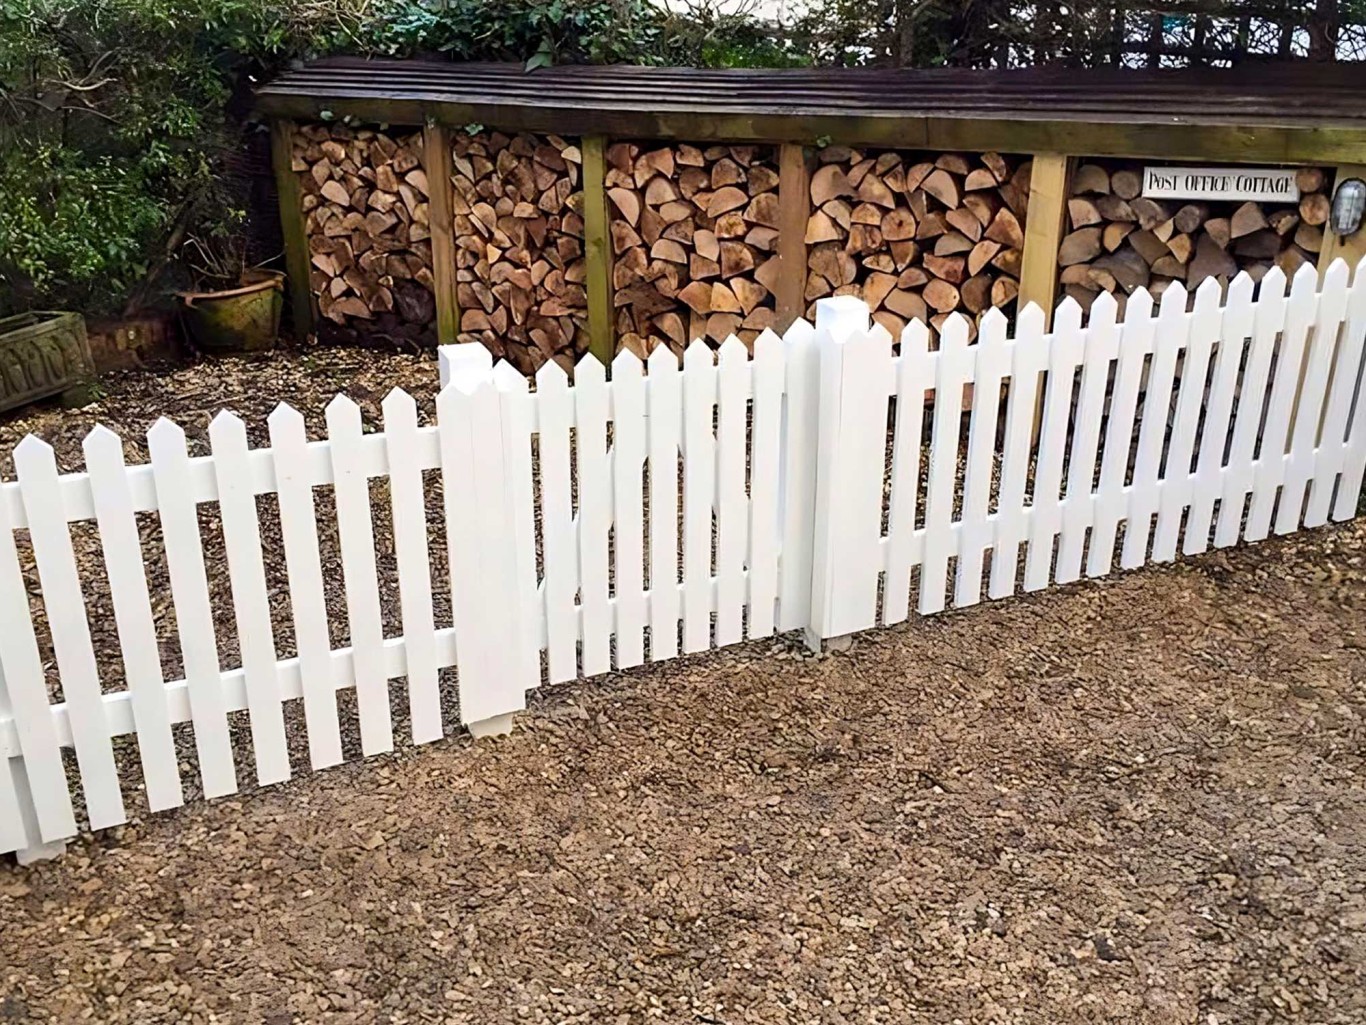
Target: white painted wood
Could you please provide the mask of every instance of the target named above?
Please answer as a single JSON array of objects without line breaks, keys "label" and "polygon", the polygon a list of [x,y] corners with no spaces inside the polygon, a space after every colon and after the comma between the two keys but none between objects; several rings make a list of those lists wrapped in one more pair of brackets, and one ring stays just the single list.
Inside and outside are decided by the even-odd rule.
[{"label": "white painted wood", "polygon": [[268,423],[275,464],[282,540],[284,546],[294,630],[304,692],[304,709],[311,765],[315,770],[340,763],[343,759],[335,687],[330,674],[330,641],[313,494],[307,476],[308,446],[304,417],[283,402],[269,416]]},{"label": "white painted wood", "polygon": [[14,829],[6,834],[4,848],[12,851],[31,846],[37,841],[59,841],[76,834],[77,828],[49,700],[44,671],[32,623],[25,581],[19,563],[8,508],[0,503],[0,623],[6,624],[0,631],[0,725],[11,719],[16,730],[19,757],[0,755],[15,805],[25,798],[31,800],[35,829],[20,828],[17,819],[9,819]]},{"label": "white painted wood", "polygon": [[1051,577],[1055,540],[1063,525],[1061,493],[1076,373],[1084,352],[1084,338],[1081,326],[1082,310],[1070,297],[1060,304],[1055,313],[1049,356],[1039,449],[1034,478],[1023,586],[1026,591],[1038,590],[1047,585]]},{"label": "white painted wood", "polygon": [[24,502],[49,628],[72,732],[91,829],[100,829],[127,821],[101,693],[101,683],[90,636],[84,597],[66,521],[62,511],[57,469],[52,447],[30,434],[12,452]]},{"label": "white painted wood", "polygon": [[1148,376],[1124,540],[1121,555],[1121,566],[1126,569],[1137,568],[1145,562],[1152,529],[1152,517],[1156,513],[1160,498],[1159,478],[1167,431],[1171,395],[1178,358],[1186,342],[1190,322],[1186,312],[1187,293],[1179,282],[1174,282],[1162,295],[1157,320],[1154,353]]},{"label": "white painted wood", "polygon": [[559,365],[550,360],[538,370],[536,398],[539,419],[538,458],[541,487],[541,524],[543,544],[543,600],[545,612],[549,683],[573,680],[578,676],[578,632],[576,602],[578,583],[578,562],[571,483],[572,461],[571,442],[574,414],[574,396],[570,393],[567,375]]},{"label": "white painted wood", "polygon": [[750,462],[748,592],[748,637],[769,637],[775,630],[778,587],[779,541],[781,527],[779,495],[782,451],[781,440],[784,364],[783,340],[770,330],[766,330],[755,340],[752,367],[753,405]]},{"label": "white painted wood", "polygon": [[128,688],[130,694],[149,809],[154,812],[182,806],[183,799],[177,755],[169,721],[157,635],[143,561],[142,545],[126,476],[122,440],[109,429],[97,425],[82,441],[89,476]]},{"label": "white painted wood", "polygon": [[626,349],[622,349],[612,363],[613,427],[612,464],[613,481],[614,559],[617,667],[623,669],[640,665],[644,660],[644,630],[646,622],[646,605],[644,579],[644,518],[643,473],[646,445],[645,386],[640,359]]},{"label": "white painted wood", "polygon": [[733,334],[719,348],[717,376],[718,407],[717,420],[717,590],[716,645],[725,646],[742,640],[745,602],[745,567],[748,550],[748,501],[746,493],[746,467],[748,452],[748,397],[750,372],[747,348]]},{"label": "white painted wood", "polygon": [[417,407],[412,397],[399,388],[392,389],[382,402],[384,436],[388,451],[390,503],[405,647],[405,670],[412,741],[417,745],[441,739],[443,732],[429,552],[429,538],[422,473],[417,458]]},{"label": "white painted wood", "polygon": [[238,786],[227,720],[219,655],[209,595],[195,501],[188,482],[191,474],[185,436],[180,426],[162,417],[146,435],[154,478],[157,508],[162,532],[190,712],[203,791],[207,800],[237,792]]},{"label": "white painted wood", "polygon": [[681,379],[676,356],[665,346],[658,346],[648,359],[648,438],[650,469],[649,577],[650,583],[650,659],[657,662],[675,657],[678,652],[678,629],[680,614],[678,558],[679,546],[678,484],[680,430],[682,407]]},{"label": "white painted wood", "polygon": [[973,369],[974,353],[969,349],[966,323],[960,315],[951,315],[942,327],[935,387],[934,408],[927,488],[923,559],[921,565],[919,611],[924,616],[943,610],[946,601],[947,565],[952,543],[952,524],[961,422],[963,388]]},{"label": "white painted wood", "polygon": [[456,374],[474,374],[480,377],[493,371],[493,359],[491,350],[482,344],[458,343],[438,346],[438,370],[440,387],[444,388]]},{"label": "white painted wood", "polygon": [[[1358,506],[1366,463],[1366,404],[1357,399],[1366,370],[1363,366],[1366,344],[1366,258],[1355,269],[1349,300],[1347,322],[1340,347],[1333,388],[1333,397],[1324,431],[1325,438],[1344,439],[1340,457],[1316,474],[1315,486],[1328,493],[1326,497],[1319,497],[1318,504],[1325,508],[1331,498],[1333,519],[1340,520],[1354,516]],[[1316,525],[1316,496],[1311,491],[1310,514],[1306,519],[1306,526]],[[1340,465],[1341,475],[1335,492],[1332,485],[1336,469]]]},{"label": "white painted wood", "polygon": [[276,678],[276,654],[264,571],[256,501],[250,484],[248,446],[245,426],[241,419],[227,411],[219,413],[210,424],[209,431],[218,486],[218,497],[242,666],[244,671],[258,783],[264,786],[291,778],[280,696]]},{"label": "white painted wood", "polygon": [[683,363],[684,444],[683,451],[684,482],[683,575],[683,651],[689,653],[706,650],[711,642],[712,531],[716,473],[715,438],[713,431],[713,413],[716,401],[716,371],[711,350],[704,341],[696,340],[686,350]]},{"label": "white painted wood", "polygon": [[473,410],[470,392],[453,382],[442,389],[437,398],[438,429],[440,444],[443,504],[454,631],[456,639],[457,675],[461,722],[477,722],[489,716],[482,713],[488,702],[481,691],[491,673],[485,662],[485,642],[478,545],[472,427]]},{"label": "white painted wood", "polygon": [[1230,440],[1231,415],[1237,391],[1240,364],[1254,326],[1253,281],[1244,271],[1229,284],[1227,301],[1223,310],[1218,347],[1210,389],[1204,412],[1205,424],[1202,434],[1182,552],[1190,556],[1208,550],[1215,503],[1220,499],[1222,486],[1221,473],[1226,450]]},{"label": "white painted wood", "polygon": [[1263,418],[1263,405],[1269,383],[1271,363],[1276,350],[1279,333],[1284,325],[1288,306],[1286,295],[1286,277],[1279,267],[1273,267],[1263,278],[1258,286],[1257,300],[1252,338],[1238,396],[1230,452],[1224,476],[1219,511],[1216,522],[1214,543],[1216,547],[1226,547],[1236,542],[1243,528],[1244,511],[1256,478],[1255,456]]},{"label": "white painted wood", "polygon": [[1284,470],[1283,485],[1274,525],[1276,534],[1285,534],[1299,528],[1310,478],[1314,475],[1315,457],[1329,384],[1329,377],[1337,351],[1339,332],[1346,314],[1348,294],[1348,269],[1345,261],[1335,261],[1325,274],[1317,305],[1295,407],[1292,414],[1289,456]]},{"label": "white painted wood", "polygon": [[883,625],[893,625],[908,619],[912,567],[920,561],[920,552],[917,548],[917,506],[919,490],[922,440],[927,385],[933,382],[935,365],[928,349],[929,331],[924,321],[915,320],[904,328],[900,343],[900,355],[895,365],[896,412],[893,430],[893,452],[888,520],[888,535],[883,604]]},{"label": "white painted wood", "polygon": [[796,319],[783,336],[785,359],[779,490],[780,543],[778,630],[785,631],[809,627],[811,619],[812,549],[815,533],[816,453],[819,409],[819,353],[812,324]]},{"label": "white painted wood", "polygon": [[1106,575],[1112,570],[1119,524],[1128,514],[1129,491],[1125,487],[1140,389],[1147,357],[1154,351],[1156,321],[1152,315],[1153,299],[1146,289],[1140,288],[1129,296],[1119,342],[1119,351],[1101,460],[1101,468],[1094,506],[1086,572],[1092,578]]},{"label": "white painted wood", "polygon": [[1205,391],[1211,355],[1222,329],[1221,287],[1217,279],[1207,278],[1198,286],[1184,354],[1181,363],[1175,415],[1170,433],[1153,543],[1152,562],[1166,562],[1175,558],[1184,512],[1192,497],[1192,456],[1202,408],[1206,404]]},{"label": "white painted wood", "polygon": [[1296,401],[1304,368],[1306,338],[1314,320],[1316,305],[1317,272],[1312,265],[1305,264],[1292,281],[1266,412],[1259,442],[1252,494],[1244,536],[1245,541],[1263,540],[1269,533],[1278,496],[1285,477],[1287,463],[1284,457],[1289,450],[1290,434]]},{"label": "white painted wood", "polygon": [[[0,854],[5,854],[28,848],[39,842],[36,832],[31,838],[27,828],[25,808],[21,808],[21,799],[16,782],[16,770],[22,770],[23,764],[22,759],[12,759],[0,756]],[[28,808],[32,807],[31,795],[25,792],[23,799]],[[4,672],[0,666],[0,676]]]},{"label": "white painted wood", "polygon": [[1031,302],[1018,314],[1013,349],[998,496],[998,509],[988,589],[989,597],[996,599],[1011,595],[1015,589],[1018,572],[1019,548],[1027,536],[1028,524],[1024,501],[1033,441],[1033,425],[1041,374],[1048,363],[1049,350],[1044,331],[1044,312]]},{"label": "white painted wood", "polygon": [[539,687],[541,678],[541,652],[539,599],[537,593],[534,478],[532,461],[533,405],[526,378],[508,363],[500,361],[492,370],[493,383],[498,395],[502,427],[502,455],[507,515],[499,530],[499,538],[509,546],[514,564],[512,575],[514,602],[505,621],[512,634],[512,644],[517,656],[516,674],[524,690]]},{"label": "white painted wood", "polygon": [[997,440],[997,428],[1002,382],[1010,367],[1010,356],[1006,343],[1008,324],[999,309],[991,308],[982,319],[976,353],[972,409],[969,422],[967,463],[965,470],[953,604],[962,607],[978,604],[982,596],[985,552],[992,542],[992,528],[988,516]]},{"label": "white painted wood", "polygon": [[357,707],[362,751],[365,757],[393,750],[393,732],[388,683],[381,654],[384,637],[380,608],[369,487],[358,456],[363,430],[360,408],[347,397],[338,394],[325,409],[334,477],[334,491],[351,647],[356,676]]},{"label": "white painted wood", "polygon": [[1106,396],[1114,363],[1119,353],[1120,330],[1116,322],[1117,305],[1112,295],[1103,291],[1092,303],[1085,332],[1079,402],[1074,421],[1074,436],[1067,464],[1065,493],[1062,502],[1062,517],[1055,574],[1056,583],[1063,584],[1077,580],[1081,574],[1083,553],[1094,510],[1092,497]]},{"label": "white painted wood", "polygon": [[609,599],[609,540],[612,487],[607,447],[608,393],[603,365],[593,355],[587,355],[577,365],[573,392],[575,401],[579,513],[578,518],[582,660],[584,677],[610,672],[613,617]]}]

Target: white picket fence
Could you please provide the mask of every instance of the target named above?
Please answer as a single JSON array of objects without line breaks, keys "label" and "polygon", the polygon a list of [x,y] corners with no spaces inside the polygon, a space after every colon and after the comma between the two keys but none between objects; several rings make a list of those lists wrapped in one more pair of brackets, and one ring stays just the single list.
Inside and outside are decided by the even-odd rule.
[{"label": "white picket fence", "polygon": [[[362,753],[392,749],[391,680],[401,679],[414,744],[444,735],[440,670],[455,667],[460,721],[477,734],[502,729],[533,687],[798,629],[817,640],[907,619],[913,592],[922,615],[1005,595],[1025,590],[1111,572],[1120,535],[1123,568],[1354,516],[1366,462],[1366,414],[1357,410],[1366,335],[1366,274],[1335,263],[1322,284],[1305,268],[1287,295],[1282,274],[1233,281],[1225,302],[1212,281],[1198,290],[1192,312],[1179,285],[1167,289],[1156,312],[1146,293],[1131,295],[1122,325],[1108,296],[1098,300],[1085,327],[1078,306],[1064,301],[1048,334],[1038,308],[1022,310],[1013,339],[1001,314],[988,314],[973,345],[965,322],[951,319],[935,352],[922,323],[907,327],[898,354],[856,298],[823,301],[816,323],[760,337],[751,353],[733,338],[717,352],[695,342],[681,363],[662,349],[646,365],[624,351],[606,372],[591,356],[578,365],[573,386],[553,363],[538,373],[536,387],[474,346],[442,353],[451,378],[436,400],[436,425],[420,426],[415,401],[399,390],[383,401],[383,433],[365,433],[357,406],[340,396],[327,409],[328,439],[308,441],[300,413],[282,404],[269,419],[270,448],[251,449],[241,420],[224,412],[210,426],[211,455],[190,458],[182,430],[163,419],[147,434],[150,464],[125,467],[122,440],[100,427],[85,439],[86,473],[59,474],[49,445],[29,437],[13,452],[18,479],[0,487],[0,850],[31,858],[54,851],[79,828],[62,749],[73,748],[86,822],[96,830],[128,820],[114,739],[135,733],[148,809],[179,807],[185,796],[172,725],[190,722],[203,795],[234,794],[242,784],[228,714],[246,710],[257,784],[291,777],[286,715],[301,705],[312,769],[343,760],[338,691],[354,687]],[[128,687],[106,694],[98,668],[70,524],[97,524]],[[165,681],[136,515],[154,511],[161,526],[184,679]],[[222,667],[197,515],[209,503],[221,518],[241,666]],[[331,647],[324,582],[338,571],[320,555],[315,488],[333,489],[350,646]],[[452,622],[435,622],[423,472],[440,472]],[[386,637],[372,515],[391,517],[402,632]],[[278,658],[264,567],[284,559],[297,656]],[[282,551],[264,550],[256,497],[276,494]],[[36,564],[38,593],[31,596],[16,544],[26,530]],[[45,655],[50,648],[64,700],[52,701]],[[372,480],[388,483],[387,510],[371,504]],[[37,630],[29,603],[40,594],[47,626]],[[963,387],[973,386],[964,436]]]}]

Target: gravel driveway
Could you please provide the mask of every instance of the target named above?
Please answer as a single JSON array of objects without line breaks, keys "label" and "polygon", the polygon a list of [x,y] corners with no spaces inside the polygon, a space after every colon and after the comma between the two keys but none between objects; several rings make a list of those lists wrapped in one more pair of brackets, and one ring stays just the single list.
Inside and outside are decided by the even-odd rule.
[{"label": "gravel driveway", "polygon": [[284,786],[185,809],[73,844],[66,857],[25,871],[0,866],[0,1021],[183,1023],[780,1023],[1362,1023],[1366,1010],[1366,784],[1363,779],[1366,648],[1365,527],[1353,524],[859,635],[850,650],[812,660],[787,642],[764,642],[539,692],[511,737],[473,744],[463,738],[298,778]]}]

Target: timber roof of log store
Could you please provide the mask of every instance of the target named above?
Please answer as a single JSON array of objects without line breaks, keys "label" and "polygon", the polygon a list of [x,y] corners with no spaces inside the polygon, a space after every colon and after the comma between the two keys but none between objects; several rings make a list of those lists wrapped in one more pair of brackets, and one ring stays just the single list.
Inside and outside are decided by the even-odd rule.
[{"label": "timber roof of log store", "polygon": [[341,58],[312,62],[282,75],[258,91],[259,107],[268,115],[305,120],[325,115],[416,126],[430,119],[453,126],[476,122],[500,129],[698,141],[830,141],[904,148],[989,150],[1278,163],[1366,163],[1366,68],[1345,64],[1246,65],[1230,70],[1200,69],[1149,70],[1048,68],[1013,70],[734,69],[720,70],[609,66],[545,68],[528,74],[520,65]]}]

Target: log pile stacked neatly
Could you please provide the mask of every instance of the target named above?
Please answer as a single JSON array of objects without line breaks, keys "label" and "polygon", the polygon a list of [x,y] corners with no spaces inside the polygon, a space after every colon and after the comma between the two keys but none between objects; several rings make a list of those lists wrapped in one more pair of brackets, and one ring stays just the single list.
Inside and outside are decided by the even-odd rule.
[{"label": "log pile stacked neatly", "polygon": [[778,275],[777,243],[779,220],[777,155],[771,147],[720,145],[702,148],[680,143],[652,148],[624,142],[607,147],[605,171],[613,258],[613,304],[618,345],[644,356],[663,343],[680,353],[690,340],[702,337],[717,345],[733,333],[748,343],[774,321],[774,292]]},{"label": "log pile stacked neatly", "polygon": [[460,320],[458,341],[481,341],[495,354],[530,374],[551,358],[570,368],[587,349],[583,203],[580,148],[559,137],[491,132],[472,135],[460,131],[452,142],[452,203],[456,252],[457,302]]},{"label": "log pile stacked neatly", "polygon": [[808,269],[805,291],[808,318],[814,316],[814,301],[829,295],[859,294],[874,311],[874,318],[898,338],[908,320],[926,320],[937,331],[952,312],[961,312],[975,325],[990,307],[1010,308],[1018,295],[1031,164],[998,154],[922,154],[852,150],[842,145],[821,149],[810,182],[811,212],[807,225]]},{"label": "log pile stacked neatly", "polygon": [[320,333],[339,341],[388,342],[392,344],[431,343],[436,338],[427,180],[421,163],[422,137],[420,133],[399,136],[376,130],[318,124],[302,126],[294,136],[292,169],[299,174],[311,266],[311,283],[321,316]]},{"label": "log pile stacked neatly", "polygon": [[1102,290],[1114,294],[1121,302],[1140,286],[1158,296],[1174,281],[1182,281],[1192,293],[1205,278],[1214,277],[1224,286],[1242,270],[1258,280],[1274,265],[1291,274],[1306,262],[1317,262],[1329,210],[1326,176],[1319,168],[1302,168],[1296,176],[1302,199],[1296,204],[1223,201],[1205,202],[1154,199],[1142,197],[1142,166],[1083,163],[1074,170],[1067,208],[1067,228],[1058,253],[1060,290],[1088,308]]}]

